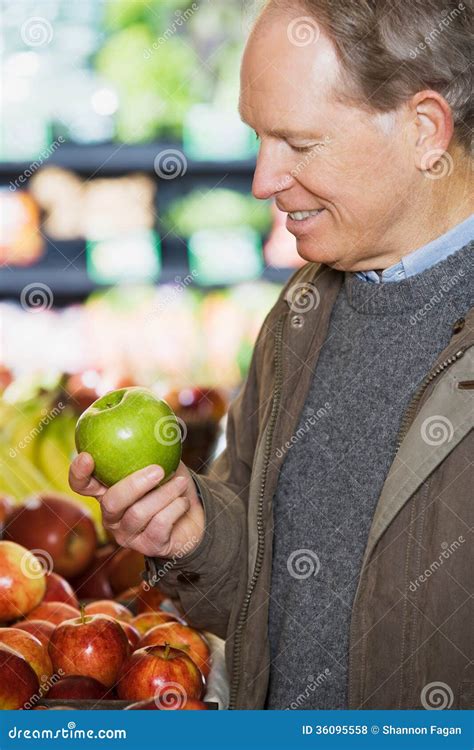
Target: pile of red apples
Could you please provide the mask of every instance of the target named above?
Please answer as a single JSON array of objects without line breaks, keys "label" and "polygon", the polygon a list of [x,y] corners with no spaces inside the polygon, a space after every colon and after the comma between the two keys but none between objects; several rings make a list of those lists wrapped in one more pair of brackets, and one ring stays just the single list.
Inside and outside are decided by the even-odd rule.
[{"label": "pile of red apples", "polygon": [[60,701],[75,701],[78,708],[82,699],[103,706],[102,700],[127,700],[127,708],[169,710],[207,709],[203,699],[211,664],[209,644],[201,633],[186,624],[185,619],[159,608],[165,598],[157,587],[149,588],[140,577],[145,567],[143,556],[112,543],[98,547],[95,527],[87,508],[61,495],[38,495],[16,508],[6,499],[0,499],[0,709],[24,709],[71,708],[70,704],[61,706]]}]

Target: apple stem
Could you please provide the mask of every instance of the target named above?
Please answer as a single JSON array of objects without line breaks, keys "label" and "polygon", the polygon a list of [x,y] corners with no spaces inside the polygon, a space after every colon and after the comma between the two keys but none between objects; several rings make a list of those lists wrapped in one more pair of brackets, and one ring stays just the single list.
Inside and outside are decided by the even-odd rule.
[{"label": "apple stem", "polygon": [[165,647],[164,658],[167,659],[169,658],[169,654],[170,650],[171,647],[169,643],[165,643]]},{"label": "apple stem", "polygon": [[80,611],[81,623],[84,624],[85,624],[85,604],[83,603],[81,604],[80,605]]}]

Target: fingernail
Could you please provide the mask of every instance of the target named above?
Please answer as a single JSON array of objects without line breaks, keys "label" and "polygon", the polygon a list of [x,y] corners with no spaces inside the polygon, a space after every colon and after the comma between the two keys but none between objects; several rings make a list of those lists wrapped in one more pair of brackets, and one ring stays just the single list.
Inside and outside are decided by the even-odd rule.
[{"label": "fingernail", "polygon": [[78,457],[78,464],[80,468],[86,468],[87,465],[88,467],[88,460],[85,454],[84,453],[80,453]]},{"label": "fingernail", "polygon": [[159,481],[164,475],[164,470],[159,466],[154,466],[149,469],[148,475],[151,480],[155,481]]},{"label": "fingernail", "polygon": [[175,482],[178,489],[180,489],[184,487],[187,483],[187,481],[186,477],[180,476],[176,478]]}]

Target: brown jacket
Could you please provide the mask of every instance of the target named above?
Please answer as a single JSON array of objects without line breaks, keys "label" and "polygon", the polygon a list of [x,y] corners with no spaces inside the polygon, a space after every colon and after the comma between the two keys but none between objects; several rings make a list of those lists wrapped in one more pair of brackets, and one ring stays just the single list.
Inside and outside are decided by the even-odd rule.
[{"label": "brown jacket", "polygon": [[[472,589],[474,574],[468,534],[474,522],[474,307],[463,320],[453,322],[452,339],[410,403],[400,430],[398,450],[380,495],[370,530],[352,612],[349,663],[349,709],[417,709],[436,699],[437,682],[450,708],[474,708],[474,660]],[[226,637],[226,657],[231,686],[230,709],[263,708],[269,675],[268,613],[272,554],[272,502],[283,457],[277,448],[292,438],[326,334],[331,311],[344,275],[326,266],[309,263],[293,275],[266,319],[257,341],[247,381],[228,412],[227,447],[214,463],[208,476],[195,475],[206,514],[206,535],[196,550],[163,569],[164,559],[146,558],[148,574],[169,594],[179,599],[190,623]]]}]

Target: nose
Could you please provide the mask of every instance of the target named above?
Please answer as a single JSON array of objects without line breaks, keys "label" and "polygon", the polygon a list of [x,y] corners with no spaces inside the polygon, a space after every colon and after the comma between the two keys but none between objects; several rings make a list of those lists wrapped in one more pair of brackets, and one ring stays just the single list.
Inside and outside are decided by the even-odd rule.
[{"label": "nose", "polygon": [[282,160],[276,153],[277,149],[272,149],[270,144],[266,144],[262,143],[258,154],[257,161],[252,184],[252,194],[258,199],[268,199],[293,185],[294,179]]}]

